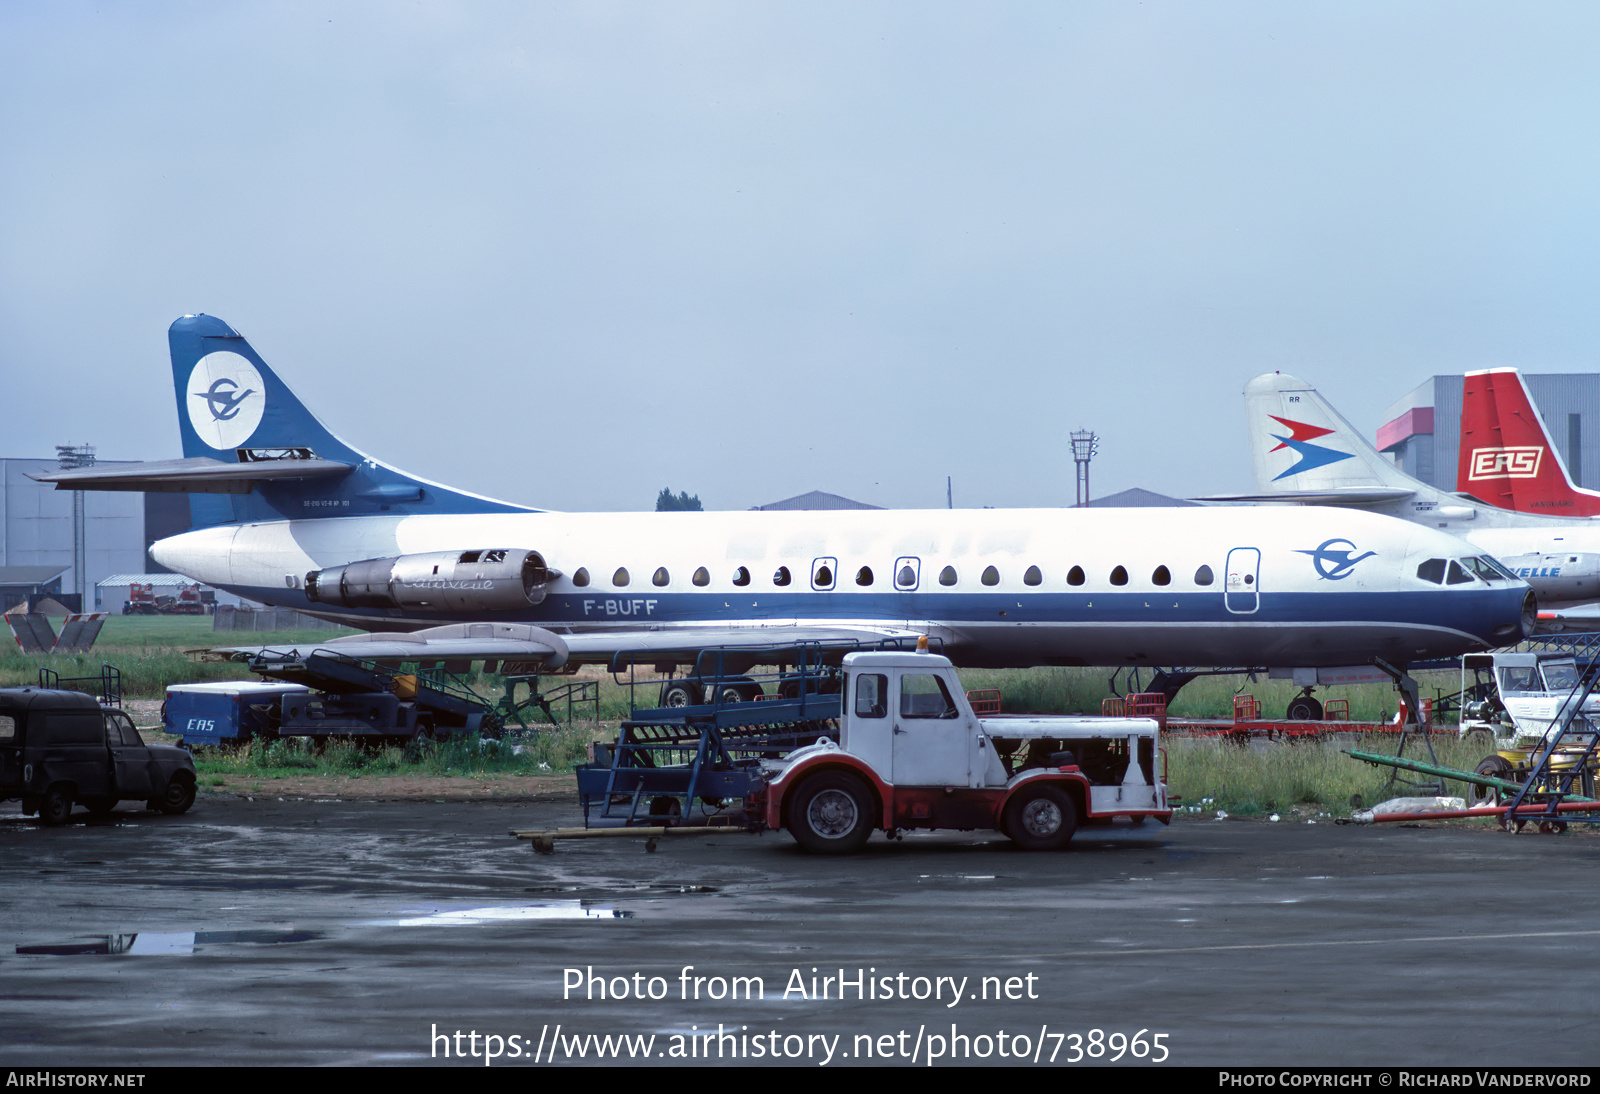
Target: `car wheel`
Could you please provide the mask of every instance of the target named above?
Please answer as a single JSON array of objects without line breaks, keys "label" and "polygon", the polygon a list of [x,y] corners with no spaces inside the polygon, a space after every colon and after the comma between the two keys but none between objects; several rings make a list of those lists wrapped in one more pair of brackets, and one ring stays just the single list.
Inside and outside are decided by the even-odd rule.
[{"label": "car wheel", "polygon": [[39,815],[42,822],[47,825],[56,826],[66,824],[70,817],[73,806],[73,800],[64,786],[54,785],[48,788],[40,800]]},{"label": "car wheel", "polygon": [[1006,806],[1004,830],[1021,849],[1032,851],[1047,851],[1061,849],[1071,840],[1077,825],[1077,810],[1071,798],[1060,788],[1047,784],[1021,789],[1013,796]]},{"label": "car wheel", "polygon": [[820,854],[849,854],[858,851],[869,839],[872,829],[872,795],[864,783],[853,775],[835,771],[818,773],[805,780],[796,791],[789,806],[788,826],[795,839],[808,852]]},{"label": "car wheel", "polygon": [[191,807],[195,799],[196,790],[193,780],[174,775],[169,781],[161,796],[149,803],[151,807],[165,814],[175,815],[184,813]]}]

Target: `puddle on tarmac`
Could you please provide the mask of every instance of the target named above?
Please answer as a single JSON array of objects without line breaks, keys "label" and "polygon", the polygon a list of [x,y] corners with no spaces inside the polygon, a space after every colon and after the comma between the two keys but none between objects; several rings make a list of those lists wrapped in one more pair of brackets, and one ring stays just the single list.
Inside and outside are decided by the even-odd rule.
[{"label": "puddle on tarmac", "polygon": [[720,887],[685,883],[659,882],[609,882],[602,884],[570,884],[525,886],[522,891],[530,893],[568,893],[602,889],[607,892],[662,894],[713,894],[721,891]]},{"label": "puddle on tarmac", "polygon": [[453,926],[545,920],[588,919],[604,920],[632,918],[633,912],[577,900],[522,906],[481,906],[420,908],[401,910],[395,917],[356,921],[352,926]]},{"label": "puddle on tarmac", "polygon": [[80,956],[85,955],[130,955],[137,956],[194,954],[196,947],[226,944],[278,944],[311,941],[323,937],[320,932],[298,931],[243,930],[203,932],[143,932],[98,936],[75,942],[26,946],[18,945],[15,952],[20,955]]}]

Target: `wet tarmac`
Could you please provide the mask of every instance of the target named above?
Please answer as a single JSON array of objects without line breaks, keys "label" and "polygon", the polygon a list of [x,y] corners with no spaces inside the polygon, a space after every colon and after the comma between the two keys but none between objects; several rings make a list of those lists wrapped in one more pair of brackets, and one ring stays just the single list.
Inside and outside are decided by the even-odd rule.
[{"label": "wet tarmac", "polygon": [[635,839],[562,843],[553,856],[535,855],[507,829],[574,824],[572,804],[203,801],[182,818],[137,811],[49,830],[0,805],[0,1065],[65,1065],[450,1063],[511,1067],[573,1062],[694,1063],[1109,1063],[1207,1065],[1552,1065],[1593,1063],[1591,970],[1600,939],[1594,892],[1600,837],[1440,829],[1256,823],[1185,818],[1173,825],[1084,830],[1065,853],[1023,854],[995,835],[934,834],[872,843],[858,858],[806,857],[786,836],[721,835],[665,842],[651,854]]}]

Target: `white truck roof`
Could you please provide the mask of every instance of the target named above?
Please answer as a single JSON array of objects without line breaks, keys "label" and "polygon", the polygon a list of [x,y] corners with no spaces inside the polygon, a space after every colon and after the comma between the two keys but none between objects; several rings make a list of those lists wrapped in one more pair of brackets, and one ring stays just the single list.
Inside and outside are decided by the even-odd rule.
[{"label": "white truck roof", "polygon": [[951,661],[945,656],[931,653],[908,651],[866,651],[847,654],[843,660],[844,668],[890,667],[901,668],[924,666],[935,669],[952,667]]}]

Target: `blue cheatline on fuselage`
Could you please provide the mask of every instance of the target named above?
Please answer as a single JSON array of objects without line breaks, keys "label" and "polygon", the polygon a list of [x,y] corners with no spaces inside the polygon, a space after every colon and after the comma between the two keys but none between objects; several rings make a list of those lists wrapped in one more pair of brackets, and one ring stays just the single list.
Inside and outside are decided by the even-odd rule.
[{"label": "blue cheatline on fuselage", "polygon": [[[554,591],[542,604],[510,612],[409,614],[392,609],[337,609],[311,602],[299,591],[242,587],[227,590],[248,598],[341,618],[363,628],[396,630],[458,622],[517,622],[554,630],[696,624],[713,625],[793,619],[920,626],[926,620],[957,632],[977,628],[1009,647],[1029,643],[1024,633],[1006,641],[995,634],[1003,630],[1134,628],[1151,630],[1151,646],[1161,646],[1159,632],[1165,628],[1207,626],[1248,636],[1239,644],[1265,648],[1273,646],[1272,630],[1391,630],[1410,651],[1407,660],[1452,655],[1466,637],[1489,648],[1505,644],[1505,636],[1480,633],[1484,618],[1503,614],[1508,600],[1519,605],[1525,590],[1517,588],[1456,591],[1442,608],[1439,595],[1427,592],[1307,593],[1261,593],[1257,610],[1245,614],[1226,610],[1222,591],[1157,595],[1134,592],[1082,594],[1045,593],[1003,594],[904,593],[864,594],[809,592],[678,593],[632,594]],[[1328,610],[1329,596],[1338,598],[1338,621]],[[1329,633],[1327,646],[1349,645]],[[1393,652],[1372,647],[1370,653]]]}]

